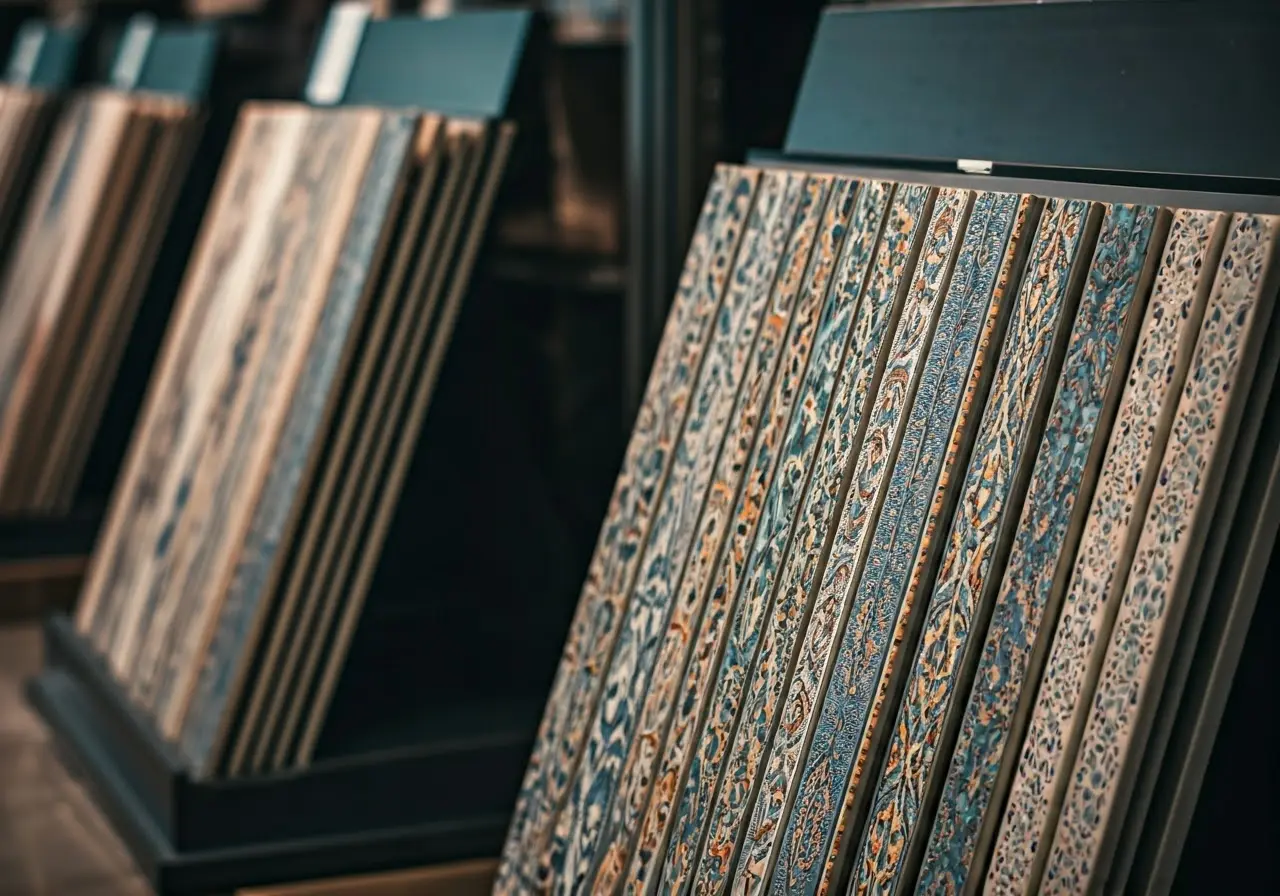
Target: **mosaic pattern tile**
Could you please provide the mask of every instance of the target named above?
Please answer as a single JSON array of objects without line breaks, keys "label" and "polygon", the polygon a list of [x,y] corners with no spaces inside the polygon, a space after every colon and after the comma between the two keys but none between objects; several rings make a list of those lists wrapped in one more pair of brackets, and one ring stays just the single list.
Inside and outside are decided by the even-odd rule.
[{"label": "mosaic pattern tile", "polygon": [[1064,787],[1066,765],[1073,760],[1086,705],[1083,695],[1090,690],[1110,628],[1107,617],[1125,580],[1203,311],[1214,268],[1214,246],[1225,223],[1224,214],[1180,210],[1174,215],[1100,473],[1075,558],[1071,576],[1021,748],[1007,799],[985,884],[995,892],[1034,893],[1047,850],[1038,847],[1050,842]]},{"label": "mosaic pattern tile", "polygon": [[747,579],[700,739],[701,747],[692,763],[669,844],[662,888],[683,888],[691,880],[696,892],[710,892],[715,882],[696,872],[718,785],[738,721],[747,682],[772,662],[790,663],[782,650],[771,660],[760,651],[788,644],[766,643],[765,633],[779,626],[794,629],[805,610],[811,582],[820,574],[824,551],[863,430],[866,410],[883,366],[884,337],[900,310],[901,292],[898,288],[916,234],[920,230],[932,192],[924,187],[904,187],[897,192],[890,207],[854,323],[845,369],[818,452],[804,502],[788,547],[778,555],[780,562],[761,573],[778,569],[780,574]]},{"label": "mosaic pattern tile", "polygon": [[682,275],[571,626],[513,814],[495,885],[495,894],[526,892],[534,884],[538,865],[575,765],[619,629],[629,588],[689,405],[690,396],[755,193],[759,172],[722,165],[716,172],[694,232]]},{"label": "mosaic pattern tile", "polygon": [[1087,202],[1055,199],[1048,201],[1009,327],[1009,334],[997,369],[942,562],[925,616],[920,645],[908,679],[868,824],[854,867],[853,891],[859,893],[892,893],[901,883],[907,851],[922,821],[920,814],[934,769],[939,738],[958,680],[969,660],[970,636],[990,584],[997,547],[1006,516],[1017,511],[1017,486],[1029,448],[1035,448],[1039,409],[1056,373],[1048,368],[1054,345],[1073,302],[1067,292],[1090,210]]},{"label": "mosaic pattern tile", "polygon": [[[783,835],[770,834],[752,818],[742,867],[759,876],[771,872],[771,893],[823,892],[830,884],[827,863],[832,840],[848,819],[850,807],[840,802],[847,776],[856,784],[866,750],[864,734],[883,700],[883,678],[876,679],[886,654],[893,656],[904,635],[893,627],[900,603],[910,606],[959,454],[984,399],[978,388],[989,362],[987,349],[1002,313],[1015,259],[1022,241],[1028,202],[1010,194],[980,193],[975,199],[912,406],[853,605],[877,608],[866,633],[847,625],[836,658],[829,686]],[[862,638],[874,630],[884,634]],[[853,699],[838,699],[845,692]]]},{"label": "mosaic pattern tile", "polygon": [[747,528],[753,530],[759,507],[775,470],[778,448],[807,369],[823,308],[827,285],[852,208],[853,187],[846,179],[812,178],[806,200],[817,219],[811,221],[804,211],[785,254],[773,303],[775,309],[794,300],[794,308],[785,314],[767,314],[752,363],[762,371],[770,357],[777,357],[775,380],[767,384],[762,376],[753,376],[744,390],[742,417],[759,422],[759,429],[733,441],[733,450],[723,450],[688,560],[639,717],[635,735],[619,780],[618,790],[600,835],[601,855],[592,890],[614,892],[626,869],[632,842],[641,824],[674,706],[707,601],[707,583],[728,533],[730,523],[747,515],[734,510],[753,508]]},{"label": "mosaic pattern tile", "polygon": [[[548,857],[549,876],[556,894],[580,889],[592,867],[600,837],[600,823],[607,815],[635,728],[637,705],[643,697],[700,517],[700,513],[722,453],[749,453],[757,419],[743,380],[753,376],[767,388],[781,333],[774,334],[762,357],[753,353],[761,328],[784,331],[796,293],[781,297],[772,288],[794,227],[809,229],[817,212],[801,174],[765,173],[699,378],[686,426],[676,449],[663,498],[653,522],[599,704],[566,803],[559,816]],[[767,366],[748,371],[748,363],[758,358]],[[804,220],[796,220],[803,199]],[[771,305],[771,292],[779,301]]]},{"label": "mosaic pattern tile", "polygon": [[774,463],[777,469],[770,484],[750,479],[736,511],[732,535],[718,564],[706,566],[707,604],[677,701],[663,756],[625,880],[629,894],[654,885],[663,861],[675,804],[698,742],[703,716],[731,619],[737,616],[736,604],[745,573],[754,578],[760,565],[773,570],[785,547],[817,450],[833,394],[841,378],[852,322],[891,193],[890,185],[874,182],[860,186],[850,182],[839,197],[841,221],[849,221],[847,237],[833,233],[828,255],[819,254],[806,289],[826,295],[809,366]]},{"label": "mosaic pattern tile", "polygon": [[215,741],[230,699],[231,679],[244,665],[249,644],[249,630],[258,614],[269,573],[282,546],[280,539],[315,443],[361,300],[376,246],[400,179],[401,163],[410,149],[417,116],[387,116],[338,266],[330,295],[321,314],[314,347],[308,357],[280,437],[280,448],[274,457],[237,560],[230,587],[224,595],[214,595],[216,610],[202,664],[190,670],[193,677],[190,706],[174,736],[195,774],[211,774]]},{"label": "mosaic pattern tile", "polygon": [[[750,891],[762,885],[762,876],[743,864],[733,873],[741,835],[771,741],[776,752],[804,740],[803,720],[790,710],[800,704],[800,717],[807,711],[812,677],[822,673],[817,664],[834,638],[838,604],[860,561],[865,530],[878,513],[878,495],[886,467],[891,463],[915,386],[918,360],[931,337],[938,297],[950,272],[951,251],[964,218],[969,196],[967,191],[944,190],[937,195],[930,215],[927,192],[916,188],[908,216],[916,226],[894,233],[894,241],[882,240],[883,255],[867,299],[886,305],[906,294],[882,377],[871,401],[866,432],[858,451],[845,502],[837,517],[836,532],[813,609],[806,615],[807,598],[818,582],[819,556],[791,554],[775,610],[763,635],[755,670],[721,781],[697,875],[698,886],[721,887],[732,877],[736,888]],[[779,714],[784,704],[789,711],[775,737]],[[798,655],[788,698],[788,670]],[[765,821],[762,830],[770,831],[778,824],[776,817]]]},{"label": "mosaic pattern tile", "polygon": [[1176,414],[1102,666],[1041,885],[1041,893],[1080,893],[1097,886],[1106,871],[1103,850],[1113,827],[1123,819],[1126,797],[1120,784],[1129,764],[1143,751],[1145,736],[1140,718],[1158,693],[1169,644],[1175,639],[1204,538],[1204,520],[1210,515],[1230,443],[1230,412],[1236,376],[1250,345],[1257,343],[1261,285],[1273,252],[1279,218],[1243,215],[1233,219]]},{"label": "mosaic pattern tile", "polygon": [[1094,480],[1111,415],[1123,384],[1127,360],[1146,297],[1141,289],[1157,212],[1153,206],[1116,205],[1107,209],[1045,429],[1022,513],[962,721],[919,878],[917,891],[958,893],[965,889],[976,855],[979,832],[992,799],[1006,744],[1018,740],[1012,733],[1015,712],[1043,618],[1054,618]]}]

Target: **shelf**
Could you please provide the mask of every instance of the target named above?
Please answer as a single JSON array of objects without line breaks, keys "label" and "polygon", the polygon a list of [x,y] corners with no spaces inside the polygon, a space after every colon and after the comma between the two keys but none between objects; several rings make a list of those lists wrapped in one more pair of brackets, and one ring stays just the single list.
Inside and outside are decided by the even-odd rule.
[{"label": "shelf", "polygon": [[512,250],[496,251],[488,267],[489,276],[501,282],[535,286],[584,294],[616,294],[625,289],[626,267],[615,258],[601,255],[560,253],[552,250]]}]

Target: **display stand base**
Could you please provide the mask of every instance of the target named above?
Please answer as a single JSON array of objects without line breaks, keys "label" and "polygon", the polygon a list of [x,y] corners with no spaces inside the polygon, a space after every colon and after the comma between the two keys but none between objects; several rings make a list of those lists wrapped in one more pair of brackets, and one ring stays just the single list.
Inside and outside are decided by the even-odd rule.
[{"label": "display stand base", "polygon": [[28,698],[52,730],[65,762],[82,776],[144,875],[161,896],[225,893],[243,887],[380,871],[498,855],[532,738],[529,726],[508,721],[510,712],[494,712],[494,723],[487,731],[348,756],[328,757],[304,769],[237,780],[198,781],[191,778],[174,750],[158,737],[148,720],[132,706],[92,649],[80,637],[66,617],[57,616],[45,625],[45,670],[28,684]]}]

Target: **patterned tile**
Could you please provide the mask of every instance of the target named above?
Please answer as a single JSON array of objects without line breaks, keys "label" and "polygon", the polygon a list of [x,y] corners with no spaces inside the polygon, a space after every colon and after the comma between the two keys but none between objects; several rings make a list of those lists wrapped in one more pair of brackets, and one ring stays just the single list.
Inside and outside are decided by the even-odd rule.
[{"label": "patterned tile", "polygon": [[1009,327],[1009,331],[977,438],[941,565],[926,612],[920,644],[908,679],[865,835],[854,866],[854,892],[892,893],[901,884],[907,852],[925,819],[921,818],[936,760],[938,742],[958,681],[970,661],[971,635],[989,588],[1005,518],[1017,512],[1018,482],[1023,479],[1045,395],[1055,376],[1049,362],[1073,303],[1068,290],[1091,208],[1085,202],[1053,199],[1048,202]]},{"label": "patterned tile", "polygon": [[692,390],[759,179],[757,171],[723,166],[716,170],[695,231],[676,295],[571,626],[511,822],[495,885],[495,894],[524,892],[535,883],[538,865],[578,757],[617,635],[641,548],[670,465],[671,454],[684,423]]},{"label": "patterned tile", "polygon": [[[554,893],[577,892],[592,869],[600,836],[600,823],[607,815],[634,732],[638,703],[643,697],[684,566],[700,520],[700,512],[726,444],[733,455],[736,443],[746,442],[746,454],[755,431],[755,408],[739,399],[745,376],[768,381],[776,355],[776,337],[764,356],[753,354],[762,323],[784,329],[795,293],[770,308],[772,289],[794,226],[810,229],[816,211],[810,194],[803,222],[797,222],[797,212],[806,196],[804,176],[770,171],[762,177],[758,198],[743,237],[738,259],[699,377],[689,415],[676,449],[662,500],[653,521],[597,709],[565,805],[558,818],[547,860]],[[748,372],[748,362],[760,357],[769,367]]]},{"label": "patterned tile", "polygon": [[[867,750],[864,729],[869,731],[884,698],[885,678],[878,676],[882,665],[889,669],[902,638],[901,625],[914,600],[920,574],[958,459],[985,398],[978,388],[990,363],[987,349],[1003,312],[1014,261],[1023,242],[1028,201],[1009,194],[980,193],[975,199],[911,409],[853,606],[876,609],[865,632],[847,625],[836,658],[829,686],[799,780],[785,832],[770,845],[754,818],[748,841],[756,874],[768,873],[768,861],[774,861],[770,890],[775,893],[826,891],[831,873],[824,860],[852,810],[839,802],[849,776],[855,785]],[[776,859],[756,846],[771,846]]]},{"label": "patterned tile", "polygon": [[1148,509],[1100,672],[1043,878],[1042,893],[1077,893],[1099,885],[1106,842],[1124,814],[1126,796],[1121,781],[1144,748],[1143,716],[1149,716],[1194,576],[1199,553],[1230,445],[1231,396],[1248,392],[1232,388],[1243,359],[1260,338],[1261,285],[1272,256],[1280,218],[1243,215],[1233,220]]},{"label": "patterned tile", "polygon": [[960,893],[965,887],[978,851],[977,840],[989,805],[1002,803],[994,791],[1006,744],[1018,741],[1013,718],[1043,618],[1054,619],[1091,491],[1110,420],[1122,387],[1128,359],[1146,295],[1143,280],[1157,211],[1153,206],[1110,206],[1101,228],[1085,291],[1079,308],[1017,530],[948,771],[917,888],[917,892]]},{"label": "patterned tile", "polygon": [[[786,549],[779,552],[779,563],[760,568],[761,575],[747,578],[701,737],[701,748],[692,763],[669,844],[663,889],[681,888],[691,879],[695,892],[710,892],[717,881],[695,870],[699,866],[706,830],[748,680],[777,661],[785,664],[795,629],[804,613],[811,582],[820,574],[824,550],[862,433],[866,409],[882,367],[884,335],[899,312],[902,297],[898,285],[932,195],[926,187],[909,187],[899,190],[890,206],[855,320],[842,377],[818,451],[803,506]],[[763,634],[779,627],[788,629],[779,643],[767,640]],[[778,655],[769,658],[762,651],[777,647]]]},{"label": "patterned tile", "polygon": [[691,581],[707,594],[707,603],[677,700],[660,767],[625,879],[629,894],[654,886],[673,818],[673,808],[697,744],[695,737],[702,725],[702,714],[735,609],[745,572],[775,563],[785,544],[821,437],[832,395],[839,380],[858,299],[891,192],[887,184],[846,182],[836,193],[832,208],[835,215],[825,243],[819,245],[805,290],[824,302],[808,366],[794,400],[794,413],[776,423],[785,430],[779,443],[759,441],[756,470],[775,469],[773,475],[749,478],[735,512],[731,536],[717,562],[698,566]]},{"label": "patterned tile", "polygon": [[[706,604],[708,579],[735,515],[735,506],[758,508],[776,465],[777,451],[808,364],[838,246],[852,209],[852,187],[847,181],[813,177],[806,188],[806,198],[781,265],[778,283],[753,358],[753,372],[748,376],[735,417],[745,424],[722,452],[679,587],[637,723],[636,732],[620,776],[617,793],[600,834],[601,855],[592,890],[614,892],[626,869],[632,842],[640,826],[682,678]],[[821,269],[819,288],[815,288],[810,277]],[[772,380],[765,371],[776,371]]]},{"label": "patterned tile", "polygon": [[[937,195],[930,217],[922,200],[914,231],[900,233],[895,246],[886,240],[881,247],[897,253],[884,268],[883,286],[876,294],[868,290],[868,298],[887,304],[906,294],[883,374],[870,406],[867,429],[858,452],[844,505],[836,519],[836,534],[819,581],[816,556],[791,555],[774,615],[763,635],[756,668],[724,772],[698,874],[698,884],[722,885],[729,880],[741,835],[767,755],[776,759],[804,740],[809,699],[823,672],[820,665],[833,638],[848,584],[856,575],[868,526],[874,525],[884,473],[892,461],[914,390],[919,359],[932,334],[938,302],[951,268],[951,254],[968,207],[968,191],[944,190]],[[732,874],[736,889],[751,891],[763,886],[767,879],[746,861]],[[773,832],[779,823],[772,799],[764,798],[765,812],[752,818],[752,832]],[[814,583],[822,586],[804,625],[806,600]],[[788,692],[787,672],[797,654],[795,673]],[[788,711],[775,737],[779,714],[784,704]],[[753,851],[767,836],[748,842]]]},{"label": "patterned tile", "polygon": [[1090,691],[1110,627],[1107,619],[1125,580],[1194,343],[1214,270],[1215,245],[1225,224],[1225,216],[1208,212],[1179,211],[1174,217],[1144,317],[1142,329],[1076,555],[1071,576],[1021,748],[986,879],[987,890],[999,893],[1035,893],[1046,851],[1038,847],[1049,842],[1065,785],[1065,768],[1073,759],[1086,705],[1082,695]]}]

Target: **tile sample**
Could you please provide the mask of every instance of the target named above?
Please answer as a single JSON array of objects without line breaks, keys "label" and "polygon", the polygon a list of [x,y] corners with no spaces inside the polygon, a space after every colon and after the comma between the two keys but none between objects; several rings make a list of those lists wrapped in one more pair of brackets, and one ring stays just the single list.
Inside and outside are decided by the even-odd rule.
[{"label": "tile sample", "polygon": [[724,763],[738,722],[742,698],[758,662],[757,654],[771,618],[793,619],[805,609],[809,588],[799,582],[800,576],[818,577],[833,524],[865,426],[866,409],[883,368],[883,337],[899,314],[901,297],[897,282],[932,195],[928,188],[916,187],[899,190],[891,202],[866,277],[836,393],[799,512],[785,549],[760,555],[760,562],[744,581],[712,695],[669,838],[661,891],[682,890],[689,883],[711,886],[711,882],[696,879],[696,869]]},{"label": "tile sample", "polygon": [[854,863],[852,890],[858,893],[891,893],[901,884],[908,854],[928,811],[929,793],[947,715],[956,690],[972,661],[974,634],[982,636],[984,607],[994,586],[1021,501],[1048,398],[1057,373],[1052,366],[1075,309],[1083,266],[1079,261],[1082,244],[1089,244],[1092,211],[1088,202],[1053,199],[1046,206],[1010,322],[1008,334],[979,431],[939,572],[926,609],[920,644],[908,678],[866,831]]},{"label": "tile sample", "polygon": [[1106,211],[1021,516],[962,720],[917,886],[917,892],[962,892],[971,873],[980,878],[981,870],[974,867],[980,831],[989,807],[1003,804],[996,785],[1006,745],[1021,740],[1013,718],[1025,682],[1037,679],[1026,677],[1043,619],[1055,620],[1124,380],[1145,303],[1158,250],[1147,253],[1156,225],[1157,209],[1150,206],[1114,205]]},{"label": "tile sample", "polygon": [[[952,251],[966,216],[969,192],[941,189],[928,210],[928,193],[916,187],[920,206],[913,230],[896,232],[881,242],[887,264],[878,268],[867,292],[867,301],[902,305],[882,375],[868,407],[866,433],[857,452],[845,502],[837,517],[835,536],[820,580],[815,556],[791,555],[772,617],[762,636],[754,674],[726,763],[697,874],[697,886],[712,889],[728,883],[740,845],[741,835],[767,760],[805,737],[803,718],[789,718],[774,736],[781,708],[804,704],[810,692],[810,681],[835,634],[844,587],[856,574],[864,552],[865,532],[878,515],[884,473],[892,461],[915,388],[919,357],[931,338],[939,299],[951,270]],[[741,864],[732,876],[736,888],[750,890],[761,883]],[[819,584],[812,608],[806,611],[809,594]],[[788,685],[788,670],[795,663],[795,676]],[[762,826],[770,831],[777,819]]]},{"label": "tile sample", "polygon": [[671,453],[683,427],[694,379],[697,375],[760,174],[753,170],[721,166],[714,176],[695,230],[677,291],[587,575],[516,804],[495,883],[495,894],[520,893],[536,885],[537,867],[576,762],[618,632],[638,558],[671,461]]},{"label": "tile sample", "polygon": [[845,182],[833,199],[834,221],[817,250],[805,289],[823,302],[808,368],[793,399],[794,411],[785,419],[778,419],[780,441],[758,441],[755,469],[776,471],[748,480],[736,508],[731,536],[718,559],[699,555],[692,579],[687,573],[685,581],[706,593],[706,605],[677,699],[660,766],[624,882],[629,893],[654,886],[661,868],[675,802],[694,751],[706,702],[745,574],[759,563],[774,564],[785,547],[826,420],[833,393],[840,378],[852,323],[892,189],[887,184]]},{"label": "tile sample", "polygon": [[1174,215],[1096,487],[1022,745],[1009,762],[1017,763],[986,878],[986,889],[1001,893],[1034,893],[1064,793],[1066,771],[1073,759],[1102,652],[1108,639],[1115,606],[1125,582],[1197,334],[1225,230],[1225,214],[1181,210]]},{"label": "tile sample", "polygon": [[[867,625],[865,631],[846,624],[828,688],[790,808],[784,812],[785,831],[769,832],[753,816],[739,873],[768,878],[771,893],[824,891],[830,884],[829,854],[852,809],[840,796],[857,784],[867,750],[866,741],[887,687],[882,667],[891,669],[933,540],[932,534],[941,515],[985,397],[983,388],[991,362],[988,349],[1003,318],[1015,263],[1028,239],[1026,217],[1031,203],[1011,194],[981,193],[976,195],[903,436],[854,601]],[[758,802],[765,803],[767,779]]]},{"label": "tile sample", "polygon": [[[772,171],[764,174],[700,375],[685,428],[675,450],[667,484],[639,564],[639,573],[622,622],[617,644],[566,803],[560,814],[547,858],[554,893],[576,892],[592,869],[600,837],[599,823],[607,814],[634,731],[637,704],[644,694],[662,635],[714,473],[725,444],[732,454],[735,442],[746,441],[748,452],[755,429],[754,409],[738,401],[746,376],[769,381],[776,352],[767,355],[768,371],[749,371],[764,315],[788,317],[795,294],[781,298],[782,306],[769,304],[791,233],[798,226],[810,230],[815,209],[802,175]],[[796,220],[805,198],[803,220]]]},{"label": "tile sample", "polygon": [[[653,672],[638,715],[635,734],[619,775],[617,791],[601,828],[599,866],[591,885],[596,890],[613,890],[626,869],[630,846],[642,819],[672,710],[706,601],[708,570],[719,557],[736,504],[752,490],[766,491],[775,465],[777,449],[806,370],[826,291],[810,287],[811,264],[820,264],[825,252],[827,275],[834,264],[833,242],[838,241],[849,218],[851,193],[846,181],[812,177],[806,188],[808,213],[802,208],[782,262],[770,312],[765,315],[752,364],[754,369],[745,382],[736,418],[747,424],[722,451],[680,583]],[[774,370],[773,379],[765,378],[765,370]]]},{"label": "tile sample", "polygon": [[1243,369],[1250,375],[1274,296],[1262,296],[1262,285],[1274,256],[1279,218],[1239,214],[1233,219],[1206,309],[1200,332],[1099,675],[1042,880],[1041,893],[1076,893],[1103,886],[1110,859],[1107,853],[1123,818],[1134,768],[1145,746],[1147,720],[1156,702],[1193,579],[1247,389],[1236,389],[1237,374]]}]

